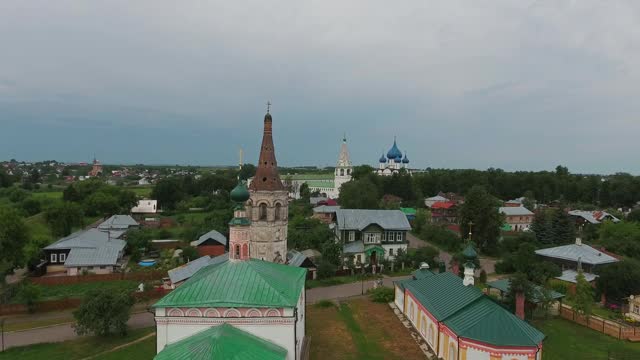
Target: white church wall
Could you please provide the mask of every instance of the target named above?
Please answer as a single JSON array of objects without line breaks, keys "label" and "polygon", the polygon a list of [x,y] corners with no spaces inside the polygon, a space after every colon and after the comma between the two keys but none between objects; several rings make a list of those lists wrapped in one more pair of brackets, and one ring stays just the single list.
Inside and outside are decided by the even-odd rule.
[{"label": "white church wall", "polygon": [[467,359],[470,360],[490,360],[490,353],[482,351],[472,348],[467,348]]},{"label": "white church wall", "polygon": [[398,286],[394,286],[395,292],[395,296],[394,301],[399,310],[403,313],[404,313],[404,294],[403,290],[399,287]]}]

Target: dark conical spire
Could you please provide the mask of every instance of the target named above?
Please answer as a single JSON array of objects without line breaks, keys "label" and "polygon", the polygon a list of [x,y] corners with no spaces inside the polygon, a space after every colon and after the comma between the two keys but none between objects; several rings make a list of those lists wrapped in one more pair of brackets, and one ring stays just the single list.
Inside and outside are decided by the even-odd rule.
[{"label": "dark conical spire", "polygon": [[256,171],[256,175],[250,185],[250,189],[255,191],[262,190],[269,191],[284,190],[284,187],[279,176],[277,168],[277,164],[273,142],[272,133],[272,117],[268,110],[264,118],[264,127],[262,144],[260,153],[258,166]]}]

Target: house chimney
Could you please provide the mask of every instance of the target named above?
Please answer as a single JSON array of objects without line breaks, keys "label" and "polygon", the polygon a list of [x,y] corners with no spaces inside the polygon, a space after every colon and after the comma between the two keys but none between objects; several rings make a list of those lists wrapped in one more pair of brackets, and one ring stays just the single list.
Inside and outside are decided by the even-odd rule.
[{"label": "house chimney", "polygon": [[522,292],[518,292],[515,297],[516,307],[515,315],[524,321],[525,317],[525,297],[523,293]]}]

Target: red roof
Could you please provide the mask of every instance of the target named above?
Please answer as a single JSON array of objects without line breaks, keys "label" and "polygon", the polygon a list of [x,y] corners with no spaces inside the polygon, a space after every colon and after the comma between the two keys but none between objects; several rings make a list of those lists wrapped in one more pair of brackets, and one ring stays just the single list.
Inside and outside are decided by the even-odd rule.
[{"label": "red roof", "polygon": [[435,202],[431,207],[431,209],[449,209],[452,207],[456,206],[456,203],[452,201],[448,201],[446,202]]}]

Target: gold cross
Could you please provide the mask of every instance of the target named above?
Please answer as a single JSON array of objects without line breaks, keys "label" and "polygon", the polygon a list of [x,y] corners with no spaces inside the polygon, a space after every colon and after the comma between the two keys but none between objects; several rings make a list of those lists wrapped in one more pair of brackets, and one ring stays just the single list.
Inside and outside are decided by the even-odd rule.
[{"label": "gold cross", "polygon": [[272,104],[269,100],[267,103],[267,113],[271,112],[270,111],[270,107]]}]

